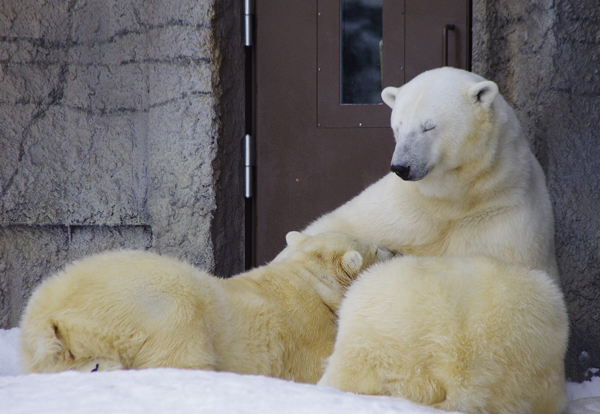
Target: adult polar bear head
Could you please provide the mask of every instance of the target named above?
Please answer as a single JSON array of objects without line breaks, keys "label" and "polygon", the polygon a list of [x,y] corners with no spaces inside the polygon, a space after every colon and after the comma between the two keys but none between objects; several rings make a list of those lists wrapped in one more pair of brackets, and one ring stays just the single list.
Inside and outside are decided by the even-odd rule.
[{"label": "adult polar bear head", "polygon": [[[426,179],[438,188],[449,187],[441,184],[451,178],[448,174],[454,172],[470,172],[475,173],[488,167],[497,156],[497,152],[508,144],[499,140],[518,136],[518,123],[511,109],[499,93],[497,84],[475,74],[454,68],[445,67],[424,72],[400,88],[388,87],[382,91],[382,100],[392,108],[391,124],[396,140],[391,166],[392,171],[405,181],[417,181]],[[464,176],[460,181],[465,182]]]}]

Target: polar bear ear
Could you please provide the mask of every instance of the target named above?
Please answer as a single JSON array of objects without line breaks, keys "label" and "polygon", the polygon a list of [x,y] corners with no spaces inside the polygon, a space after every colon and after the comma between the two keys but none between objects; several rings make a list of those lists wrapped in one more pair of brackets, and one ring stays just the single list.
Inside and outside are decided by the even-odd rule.
[{"label": "polar bear ear", "polygon": [[491,81],[483,81],[472,86],[469,90],[469,97],[472,103],[479,103],[486,108],[490,106],[492,102],[499,92],[497,84]]},{"label": "polar bear ear", "polygon": [[387,104],[390,108],[393,108],[399,88],[393,87],[387,87],[382,91],[381,95],[383,102]]},{"label": "polar bear ear", "polygon": [[363,262],[363,258],[361,254],[357,251],[347,251],[342,257],[341,263],[342,267],[347,274],[351,276],[355,276],[360,272]]},{"label": "polar bear ear", "polygon": [[287,233],[286,238],[287,245],[294,248],[299,246],[303,243],[310,238],[310,236],[302,234],[302,233],[295,231],[289,231],[291,232]]}]

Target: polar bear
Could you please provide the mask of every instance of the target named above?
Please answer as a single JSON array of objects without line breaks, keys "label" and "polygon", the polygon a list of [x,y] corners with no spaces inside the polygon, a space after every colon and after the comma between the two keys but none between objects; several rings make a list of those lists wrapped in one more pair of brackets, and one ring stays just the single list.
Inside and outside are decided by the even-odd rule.
[{"label": "polar bear", "polygon": [[[381,92],[384,102],[392,108],[391,123],[396,142],[391,164],[392,172],[340,207],[316,220],[302,232],[312,235],[327,231],[345,231],[395,251],[417,256],[434,256],[484,254],[509,262],[544,270],[556,281],[558,276],[554,247],[554,218],[543,171],[531,151],[513,111],[499,93],[497,85],[475,74],[454,68],[445,67],[424,72],[400,88],[388,87]],[[274,260],[279,260],[288,253],[285,248]]]},{"label": "polar bear", "polygon": [[319,385],[328,386],[351,392],[395,396],[438,408],[470,414],[559,414],[565,407],[564,360],[568,336],[568,318],[562,294],[555,282],[543,271],[526,269],[518,265],[510,265],[485,256],[453,257],[426,257],[404,256],[368,268],[350,287],[339,311],[339,330],[334,349]]},{"label": "polar bear", "polygon": [[21,322],[21,354],[26,369],[31,372],[51,372],[73,369],[84,371],[156,367],[194,368],[266,375],[315,384],[322,374],[324,359],[332,353],[336,332],[336,313],[344,292],[360,271],[378,261],[391,257],[391,252],[342,233],[328,233],[313,237],[290,231],[286,238],[292,252],[286,260],[227,279],[219,279],[176,259],[144,251],[119,251],[94,255],[69,266],[37,287],[28,303]]}]

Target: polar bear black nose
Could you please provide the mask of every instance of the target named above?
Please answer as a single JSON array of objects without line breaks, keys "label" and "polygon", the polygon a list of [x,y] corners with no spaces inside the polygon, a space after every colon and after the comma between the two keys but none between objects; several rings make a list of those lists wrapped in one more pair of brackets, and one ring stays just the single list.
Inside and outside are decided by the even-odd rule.
[{"label": "polar bear black nose", "polygon": [[393,164],[391,166],[391,171],[395,173],[397,175],[404,180],[408,180],[410,175],[410,166]]}]

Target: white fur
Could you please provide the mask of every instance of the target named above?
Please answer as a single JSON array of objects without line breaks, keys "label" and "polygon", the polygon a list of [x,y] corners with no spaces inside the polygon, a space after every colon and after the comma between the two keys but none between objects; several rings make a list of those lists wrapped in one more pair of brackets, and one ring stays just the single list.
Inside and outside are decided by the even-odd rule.
[{"label": "white fur", "polygon": [[405,256],[374,266],[361,274],[348,291],[340,309],[339,330],[333,354],[329,359],[325,374],[318,384],[356,393],[392,395],[446,410],[454,410],[471,414],[559,414],[565,406],[564,373],[563,361],[568,340],[568,319],[561,291],[546,273],[504,263],[487,257],[423,257]]},{"label": "white fur", "polygon": [[292,253],[284,261],[252,270],[229,279],[219,279],[178,260],[144,251],[110,252],[92,256],[69,266],[37,287],[26,308],[21,324],[23,361],[27,371],[50,372],[74,369],[87,371],[126,368],[173,367],[231,371],[265,375],[314,383],[322,376],[324,359],[331,354],[336,332],[336,313],[344,292],[359,272],[377,261],[391,257],[390,252],[342,233],[329,233],[313,237],[294,232],[286,236]]},{"label": "white fur", "polygon": [[[310,235],[327,231],[345,231],[400,253],[424,256],[485,254],[506,261],[544,270],[554,279],[559,279],[554,248],[554,220],[543,171],[531,151],[514,113],[499,93],[496,84],[472,73],[452,68],[441,68],[425,72],[400,88],[386,88],[382,94],[383,100],[392,107],[391,124],[397,142],[391,164],[410,166],[411,175],[406,182],[392,172],[334,211],[321,217],[304,230]],[[275,260],[279,260],[288,253],[285,249]]]}]

